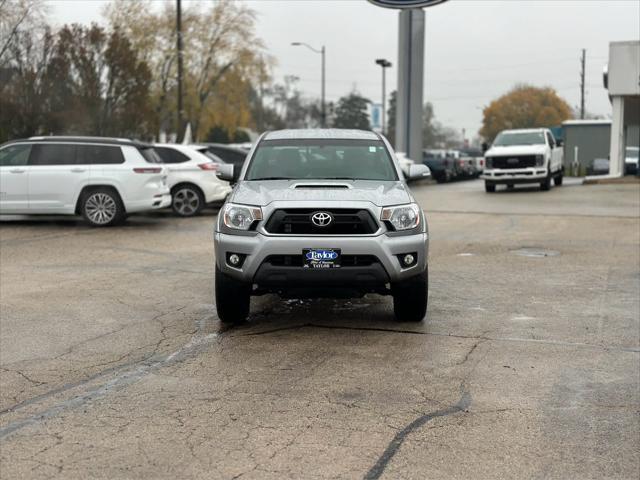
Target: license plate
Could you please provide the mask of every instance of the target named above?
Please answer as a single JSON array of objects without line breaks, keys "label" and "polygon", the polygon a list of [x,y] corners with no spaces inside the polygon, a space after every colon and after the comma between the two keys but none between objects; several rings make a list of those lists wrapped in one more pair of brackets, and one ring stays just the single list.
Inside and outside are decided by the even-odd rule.
[{"label": "license plate", "polygon": [[302,250],[303,258],[303,268],[325,269],[330,268],[336,268],[340,267],[340,249],[328,249],[318,248],[314,249],[310,248]]}]

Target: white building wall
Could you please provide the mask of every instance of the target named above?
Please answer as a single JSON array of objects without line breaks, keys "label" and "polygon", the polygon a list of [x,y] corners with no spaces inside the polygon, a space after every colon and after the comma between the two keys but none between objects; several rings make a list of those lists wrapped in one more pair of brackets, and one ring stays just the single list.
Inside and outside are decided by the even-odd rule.
[{"label": "white building wall", "polygon": [[610,154],[610,176],[620,177],[624,175],[625,163],[625,152],[626,142],[625,135],[626,129],[625,118],[629,119],[636,116],[625,115],[625,103],[630,107],[637,102],[631,100],[640,97],[640,41],[631,41],[627,42],[611,42],[609,52],[608,77],[608,88],[612,103],[612,120]]}]

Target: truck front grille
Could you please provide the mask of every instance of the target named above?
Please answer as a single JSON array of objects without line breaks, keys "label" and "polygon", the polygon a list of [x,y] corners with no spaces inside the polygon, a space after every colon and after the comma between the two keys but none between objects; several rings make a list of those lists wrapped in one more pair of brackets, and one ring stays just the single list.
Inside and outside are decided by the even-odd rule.
[{"label": "truck front grille", "polygon": [[524,155],[522,156],[512,156],[492,157],[492,168],[503,169],[515,169],[532,167],[536,166],[536,155]]},{"label": "truck front grille", "polygon": [[[265,225],[265,230],[270,233],[275,234],[310,235],[365,235],[374,233],[379,229],[378,225],[369,211],[362,209],[320,209],[298,208],[296,209],[280,209],[273,212]],[[328,213],[331,217],[331,221],[325,226],[319,226],[313,223],[312,216],[317,213]]]},{"label": "truck front grille", "polygon": [[[377,263],[380,263],[378,257],[371,255],[342,255],[340,261],[341,267],[359,267],[370,266]],[[295,267],[301,267],[303,264],[303,255],[269,255],[263,262],[276,266]]]}]

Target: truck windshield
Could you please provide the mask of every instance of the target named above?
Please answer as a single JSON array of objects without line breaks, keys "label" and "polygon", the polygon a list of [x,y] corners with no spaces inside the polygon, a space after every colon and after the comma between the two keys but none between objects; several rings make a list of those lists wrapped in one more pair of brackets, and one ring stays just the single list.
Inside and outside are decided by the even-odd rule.
[{"label": "truck windshield", "polygon": [[493,144],[495,146],[504,146],[527,145],[544,145],[545,141],[544,132],[501,132],[496,138]]},{"label": "truck windshield", "polygon": [[391,158],[383,142],[376,140],[302,139],[298,140],[266,140],[260,143],[249,165],[245,179],[250,181],[269,180],[321,179],[396,181],[398,178]]}]

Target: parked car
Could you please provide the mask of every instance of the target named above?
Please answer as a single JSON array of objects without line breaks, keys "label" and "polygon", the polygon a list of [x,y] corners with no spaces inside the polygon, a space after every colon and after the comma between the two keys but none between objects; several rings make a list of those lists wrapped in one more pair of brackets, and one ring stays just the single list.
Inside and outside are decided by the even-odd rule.
[{"label": "parked car", "polygon": [[199,214],[206,204],[224,201],[231,189],[228,183],[220,180],[215,174],[220,163],[190,146],[174,144],[157,144],[153,147],[168,169],[168,185],[170,189],[172,198],[171,206],[176,215],[184,217],[191,217]]},{"label": "parked car", "polygon": [[454,160],[449,157],[446,150],[423,150],[423,164],[429,167],[432,177],[439,183],[448,182],[455,178],[456,174]]},{"label": "parked car", "polygon": [[472,174],[473,177],[476,178],[483,172],[484,168],[484,157],[482,151],[472,148],[465,148],[460,150],[463,157],[468,158],[471,164]]},{"label": "parked car", "polygon": [[[216,262],[215,273],[215,302],[219,318],[226,323],[240,323],[248,316],[251,296],[274,292],[284,297],[358,297],[368,293],[389,294],[393,296],[395,316],[401,321],[421,321],[426,314],[428,275],[428,235],[425,215],[409,191],[390,144],[376,133],[356,130],[291,130],[268,132],[262,135],[216,223],[214,237]],[[229,181],[236,178],[234,165],[221,165],[218,176]],[[427,171],[425,165],[409,165],[408,178],[420,178]]]},{"label": "parked car", "polygon": [[541,190],[550,190],[552,179],[557,186],[562,185],[564,172],[563,167],[563,155],[561,144],[556,141],[549,129],[540,128],[536,129],[506,130],[499,133],[490,149],[485,154],[485,169],[481,177],[485,180],[485,192],[495,192],[497,184],[504,184],[512,188],[515,184],[532,183],[539,183]]},{"label": "parked car", "polygon": [[167,171],[151,145],[124,139],[89,137],[58,137],[50,136],[11,141],[0,146],[0,214],[45,214],[82,215],[87,224],[94,226],[108,226],[118,224],[132,213],[167,207],[172,202],[167,181]]},{"label": "parked car", "polygon": [[235,166],[238,175],[247,157],[248,151],[243,149],[223,144],[208,143],[201,146],[206,146],[208,151],[220,158],[225,162]]},{"label": "parked car", "polygon": [[472,158],[467,155],[463,152],[458,150],[447,150],[447,156],[452,159],[454,166],[454,172],[455,178],[476,178],[476,170],[475,163]]},{"label": "parked car", "polygon": [[640,159],[639,161],[640,147],[626,147],[625,162],[625,174],[630,175],[638,175],[640,172]]}]

